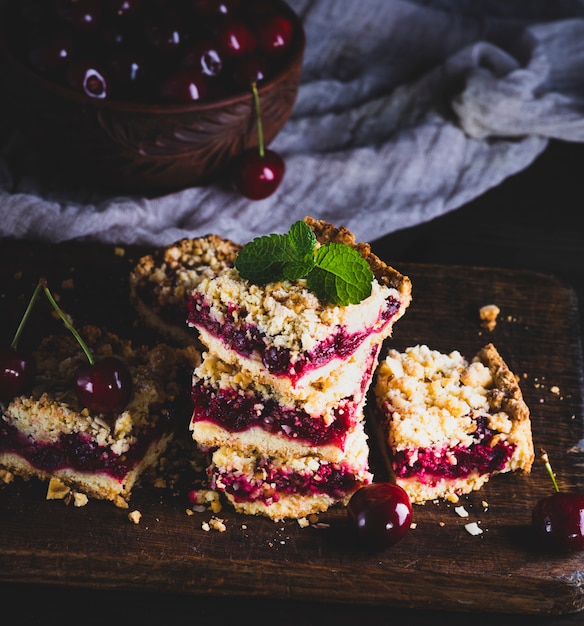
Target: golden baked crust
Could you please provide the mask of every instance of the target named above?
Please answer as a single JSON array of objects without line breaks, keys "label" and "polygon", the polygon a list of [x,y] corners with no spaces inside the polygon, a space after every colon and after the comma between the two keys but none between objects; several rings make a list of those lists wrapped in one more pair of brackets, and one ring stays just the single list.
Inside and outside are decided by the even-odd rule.
[{"label": "golden baked crust", "polygon": [[[534,457],[530,412],[524,400],[518,381],[493,344],[489,343],[469,362],[457,351],[443,354],[424,345],[412,346],[401,353],[390,349],[376,372],[375,397],[380,415],[380,437],[385,440],[389,466],[397,481],[408,493],[413,502],[420,503],[438,498],[456,501],[459,495],[479,489],[492,475],[516,470],[530,472]],[[486,454],[490,448],[494,454],[492,464],[468,466],[475,446],[483,446]],[[469,471],[459,473],[448,469],[458,467],[462,458]],[[479,463],[485,463],[485,455],[478,455]]]},{"label": "golden baked crust", "polygon": [[135,309],[146,324],[166,337],[184,344],[197,343],[197,332],[186,326],[187,308],[189,293],[203,277],[232,266],[241,247],[240,245],[214,234],[210,234],[196,238],[184,238],[140,258],[131,272],[129,277],[130,297]]}]

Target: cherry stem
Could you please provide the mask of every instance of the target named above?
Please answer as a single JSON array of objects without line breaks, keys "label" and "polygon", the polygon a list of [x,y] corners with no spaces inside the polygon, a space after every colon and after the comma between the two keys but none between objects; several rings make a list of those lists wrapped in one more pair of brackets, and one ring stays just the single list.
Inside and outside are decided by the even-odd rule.
[{"label": "cherry stem", "polygon": [[556,492],[560,491],[550,462],[547,453],[544,449],[540,449],[542,461],[544,462],[546,469],[552,480]]},{"label": "cherry stem", "polygon": [[39,293],[41,288],[41,284],[37,284],[34,290],[25,312],[22,317],[15,334],[11,344],[12,349],[16,350],[22,333],[25,325],[30,315]]},{"label": "cherry stem", "polygon": [[254,80],[251,85],[256,115],[256,119],[258,136],[258,145],[260,157],[264,157],[264,147],[263,130],[261,116],[259,94],[257,87],[257,84]]},{"label": "cherry stem", "polygon": [[75,337],[85,354],[91,366],[94,365],[95,361],[92,354],[83,340],[68,318],[59,306],[48,287],[46,281],[43,277],[39,282],[42,287],[47,298],[65,325]]}]

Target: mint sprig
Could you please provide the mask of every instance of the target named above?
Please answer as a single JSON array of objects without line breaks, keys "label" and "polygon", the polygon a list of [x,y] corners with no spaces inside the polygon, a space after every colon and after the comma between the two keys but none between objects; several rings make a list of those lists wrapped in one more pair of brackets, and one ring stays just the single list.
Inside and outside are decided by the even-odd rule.
[{"label": "mint sprig", "polygon": [[373,274],[367,261],[351,246],[338,242],[330,242],[318,247],[315,234],[305,222],[300,220],[294,223],[286,235],[273,234],[256,238],[241,249],[235,261],[235,267],[243,278],[260,285],[281,280],[294,281],[305,278],[308,286],[321,300],[340,306],[359,303],[371,294]]}]

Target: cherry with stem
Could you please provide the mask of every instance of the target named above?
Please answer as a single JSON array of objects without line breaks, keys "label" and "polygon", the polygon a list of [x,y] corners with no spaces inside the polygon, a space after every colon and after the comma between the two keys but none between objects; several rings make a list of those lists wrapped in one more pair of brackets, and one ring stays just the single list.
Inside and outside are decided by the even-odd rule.
[{"label": "cherry with stem", "polygon": [[41,288],[38,284],[35,288],[9,347],[0,348],[0,401],[8,401],[24,392],[33,382],[37,371],[36,360],[33,355],[19,350],[18,346],[22,333],[31,313]]},{"label": "cherry with stem", "polygon": [[258,149],[249,149],[242,153],[236,161],[233,176],[233,181],[236,188],[242,195],[252,200],[260,200],[268,197],[274,193],[282,181],[285,171],[285,163],[281,156],[276,152],[265,147],[264,143],[261,111],[257,84],[254,80],[251,85],[256,116],[258,137]]},{"label": "cherry with stem", "polygon": [[73,335],[83,350],[88,362],[79,365],[75,373],[75,387],[76,393],[81,403],[90,410],[101,413],[119,412],[126,407],[133,393],[133,385],[131,375],[125,363],[115,356],[109,356],[97,361],[78,332],[56,302],[44,279],[41,279],[40,283],[47,298],[67,328]]},{"label": "cherry with stem", "polygon": [[557,551],[566,553],[584,550],[584,494],[575,492],[562,492],[559,488],[546,451],[542,449],[540,454],[554,486],[554,493],[540,499],[536,504],[532,512],[532,525],[537,538],[546,546],[550,547]]}]

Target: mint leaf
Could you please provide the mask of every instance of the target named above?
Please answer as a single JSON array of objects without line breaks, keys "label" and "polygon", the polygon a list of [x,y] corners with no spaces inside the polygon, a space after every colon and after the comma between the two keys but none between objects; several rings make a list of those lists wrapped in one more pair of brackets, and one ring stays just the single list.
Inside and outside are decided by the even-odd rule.
[{"label": "mint leaf", "polygon": [[312,259],[314,255],[314,250],[317,242],[315,234],[309,226],[305,222],[300,220],[294,223],[291,227],[288,234],[291,244],[297,253],[297,258],[300,259],[308,256]]},{"label": "mint leaf", "polygon": [[296,259],[296,252],[290,241],[288,235],[273,234],[256,238],[244,246],[239,252],[235,261],[235,267],[242,277],[257,284],[265,284],[283,278],[283,268],[286,263]]},{"label": "mint leaf", "polygon": [[315,258],[316,267],[308,274],[307,281],[309,288],[314,291],[319,298],[336,305],[345,306],[349,304],[357,304],[371,294],[373,274],[367,261],[353,248],[342,243],[332,242],[322,246],[316,251]]},{"label": "mint leaf", "polygon": [[243,278],[257,284],[264,284],[281,280],[295,281],[306,277],[308,286],[320,299],[341,306],[359,303],[371,294],[373,274],[366,260],[351,246],[338,242],[332,242],[317,248],[317,239],[311,228],[303,221],[296,221],[286,235],[274,234],[256,238],[241,249],[235,261],[235,267]]},{"label": "mint leaf", "polygon": [[286,262],[283,267],[283,277],[291,281],[294,281],[306,277],[315,266],[314,260],[314,256],[303,261],[294,261]]},{"label": "mint leaf", "polygon": [[309,226],[303,221],[298,221],[291,226],[288,235],[290,244],[293,248],[295,253],[295,259],[285,262],[283,269],[283,273],[285,278],[292,281],[306,277],[308,273],[312,270],[315,264],[314,257],[314,250],[317,242],[315,234]]}]

